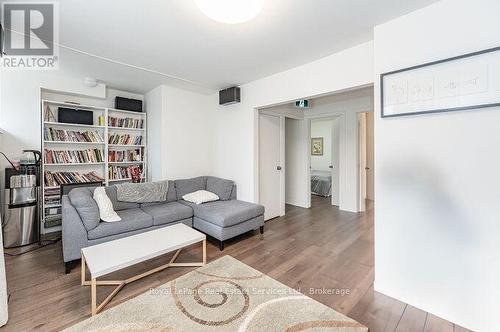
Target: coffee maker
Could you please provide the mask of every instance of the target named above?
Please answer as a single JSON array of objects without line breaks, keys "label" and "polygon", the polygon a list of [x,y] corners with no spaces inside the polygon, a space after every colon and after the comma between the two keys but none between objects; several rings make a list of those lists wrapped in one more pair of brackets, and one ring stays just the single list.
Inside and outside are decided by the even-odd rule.
[{"label": "coffee maker", "polygon": [[36,150],[23,150],[23,154],[21,158],[19,167],[5,168],[5,184],[3,214],[3,239],[5,248],[12,248],[35,243],[40,241],[40,221],[41,217],[40,208],[40,177],[41,153]]}]

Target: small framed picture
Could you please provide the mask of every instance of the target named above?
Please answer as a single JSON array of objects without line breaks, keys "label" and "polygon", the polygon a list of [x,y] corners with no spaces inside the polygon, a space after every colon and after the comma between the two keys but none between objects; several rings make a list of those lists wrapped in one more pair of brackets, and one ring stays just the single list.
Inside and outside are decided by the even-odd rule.
[{"label": "small framed picture", "polygon": [[323,154],[323,137],[317,137],[315,138],[311,138],[311,155],[316,156],[322,156]]}]

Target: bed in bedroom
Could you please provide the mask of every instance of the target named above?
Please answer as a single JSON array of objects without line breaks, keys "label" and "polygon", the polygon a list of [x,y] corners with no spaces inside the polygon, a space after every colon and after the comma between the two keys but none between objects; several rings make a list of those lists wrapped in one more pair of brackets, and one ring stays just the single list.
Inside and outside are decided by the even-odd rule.
[{"label": "bed in bedroom", "polygon": [[311,170],[311,193],[317,195],[325,197],[330,197],[332,193],[332,181],[331,172],[325,171]]}]

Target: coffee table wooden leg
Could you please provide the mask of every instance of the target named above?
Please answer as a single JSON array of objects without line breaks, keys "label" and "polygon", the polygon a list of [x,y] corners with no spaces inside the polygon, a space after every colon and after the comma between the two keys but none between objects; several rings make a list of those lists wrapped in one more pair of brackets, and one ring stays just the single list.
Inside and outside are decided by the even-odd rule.
[{"label": "coffee table wooden leg", "polygon": [[207,259],[206,255],[207,257],[206,252],[206,240],[207,239],[203,240],[203,245],[202,243],[203,249],[203,264],[206,264]]},{"label": "coffee table wooden leg", "polygon": [[91,281],[91,307],[92,315],[93,317],[96,313],[97,312],[96,307],[96,278],[92,278]]},{"label": "coffee table wooden leg", "polygon": [[84,285],[85,285],[86,266],[85,262],[85,258],[82,254],[81,261],[81,284]]}]

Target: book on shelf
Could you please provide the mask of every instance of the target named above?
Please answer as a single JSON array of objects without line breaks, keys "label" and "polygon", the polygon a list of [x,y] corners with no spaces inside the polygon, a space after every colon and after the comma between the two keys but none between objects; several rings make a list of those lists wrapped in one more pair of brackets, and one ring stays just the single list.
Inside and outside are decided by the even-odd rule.
[{"label": "book on shelf", "polygon": [[46,217],[43,224],[44,229],[49,229],[55,227],[61,226],[62,224],[62,219],[61,215],[56,215],[54,216],[46,216]]},{"label": "book on shelf", "polygon": [[60,204],[60,197],[59,192],[56,194],[49,194],[45,193],[44,197],[44,201],[46,205],[53,205]]},{"label": "book on shelf", "polygon": [[57,150],[45,149],[44,158],[44,162],[47,164],[61,164],[84,163],[91,163],[104,162],[104,153],[102,149],[71,150]]},{"label": "book on shelf", "polygon": [[128,134],[111,134],[108,139],[108,143],[110,144],[119,145],[141,145],[142,143],[142,136],[140,135],[137,136]]},{"label": "book on shelf", "polygon": [[62,184],[76,183],[95,182],[104,181],[104,178],[100,176],[95,172],[84,173],[84,174],[77,172],[54,172],[46,171],[44,174],[45,186],[52,187],[59,186]]},{"label": "book on shelf", "polygon": [[44,190],[45,196],[49,195],[53,195],[58,196],[60,193],[60,187],[56,186],[58,187],[51,186],[53,187],[46,187]]},{"label": "book on shelf", "polygon": [[127,128],[139,129],[143,129],[144,121],[143,119],[137,119],[129,117],[124,118],[114,117],[110,117],[112,116],[108,117],[108,126],[114,127]]},{"label": "book on shelf", "polygon": [[108,161],[111,162],[135,162],[142,161],[142,154],[140,149],[134,149],[136,150],[132,150],[118,151],[112,150],[108,152]]},{"label": "book on shelf", "polygon": [[61,215],[62,209],[60,206],[56,207],[51,207],[49,206],[45,208],[45,216],[48,217]]},{"label": "book on shelf", "polygon": [[44,209],[45,215],[46,217],[55,216],[61,214],[61,208],[60,203],[61,205],[60,192],[60,187],[55,187],[53,188],[46,188],[44,191]]},{"label": "book on shelf", "polygon": [[57,129],[50,127],[44,127],[44,141],[54,141],[77,142],[90,142],[103,143],[104,139],[98,131],[77,131],[71,130]]},{"label": "book on shelf", "polygon": [[108,171],[109,179],[112,180],[127,179],[131,179],[140,180],[136,182],[139,182],[142,177],[142,167],[138,166],[109,166]]},{"label": "book on shelf", "polygon": [[56,122],[56,118],[55,118],[54,114],[49,105],[46,105],[44,112],[44,121],[51,122]]}]

